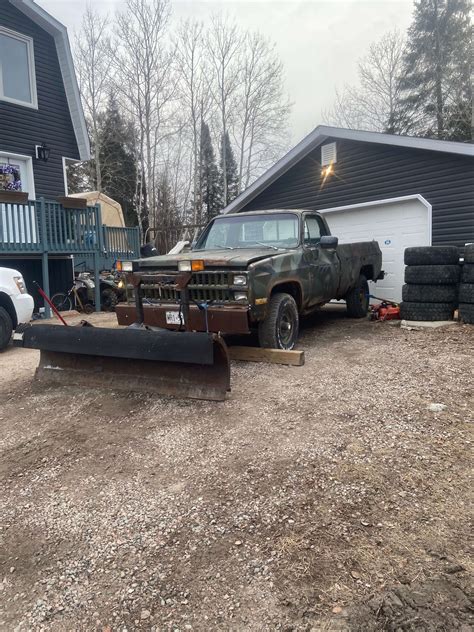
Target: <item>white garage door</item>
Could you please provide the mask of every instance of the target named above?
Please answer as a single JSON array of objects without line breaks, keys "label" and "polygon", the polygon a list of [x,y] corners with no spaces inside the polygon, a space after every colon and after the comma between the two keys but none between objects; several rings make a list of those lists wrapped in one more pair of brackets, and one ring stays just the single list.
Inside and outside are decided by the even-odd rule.
[{"label": "white garage door", "polygon": [[400,302],[404,273],[403,254],[405,247],[431,245],[431,206],[420,196],[409,196],[407,197],[331,209],[321,211],[325,216],[332,234],[338,237],[340,243],[374,240],[378,240],[383,256],[382,268],[385,272],[385,278],[376,284],[370,283],[370,293],[380,297]]}]

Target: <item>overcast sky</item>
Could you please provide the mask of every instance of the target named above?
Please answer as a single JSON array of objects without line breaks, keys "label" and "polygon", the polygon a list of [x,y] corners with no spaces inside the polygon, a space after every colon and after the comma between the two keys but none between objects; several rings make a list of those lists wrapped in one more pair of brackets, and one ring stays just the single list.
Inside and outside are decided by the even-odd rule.
[{"label": "overcast sky", "polygon": [[[234,17],[245,28],[259,30],[274,41],[285,67],[287,92],[294,105],[291,120],[292,141],[296,142],[320,123],[321,111],[332,104],[335,88],[355,80],[357,59],[364,54],[369,44],[387,31],[396,27],[404,31],[410,23],[413,6],[413,0],[255,0],[251,1],[237,0],[207,1],[193,0],[172,0],[174,19],[198,17],[205,22],[213,12],[224,10]],[[79,27],[86,0],[36,0],[39,4],[68,27],[71,40],[75,30]],[[123,0],[93,0],[93,5],[97,10],[112,15],[123,4]]]}]

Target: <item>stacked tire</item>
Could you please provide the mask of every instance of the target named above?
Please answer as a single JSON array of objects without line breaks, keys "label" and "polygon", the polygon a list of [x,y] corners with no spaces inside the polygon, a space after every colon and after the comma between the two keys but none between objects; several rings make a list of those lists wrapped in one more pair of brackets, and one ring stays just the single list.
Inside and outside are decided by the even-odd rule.
[{"label": "stacked tire", "polygon": [[435,246],[431,247],[417,247],[407,248],[404,253],[405,271],[405,284],[402,290],[402,302],[400,306],[400,317],[405,320],[422,321],[431,321],[452,320],[458,299],[458,287],[460,275],[459,254],[457,247],[449,246]]},{"label": "stacked tire", "polygon": [[464,262],[461,273],[461,282],[459,288],[459,319],[465,323],[474,324],[474,244],[469,244],[465,246],[464,257]]}]

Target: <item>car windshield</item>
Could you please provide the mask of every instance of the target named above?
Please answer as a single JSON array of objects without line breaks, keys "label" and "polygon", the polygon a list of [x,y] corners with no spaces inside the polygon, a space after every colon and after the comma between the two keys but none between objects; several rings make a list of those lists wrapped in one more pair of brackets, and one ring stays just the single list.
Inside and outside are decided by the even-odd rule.
[{"label": "car windshield", "polygon": [[195,250],[214,249],[234,249],[251,248],[256,246],[274,249],[295,248],[299,242],[299,226],[297,214],[289,213],[279,213],[277,214],[253,215],[246,215],[230,217],[220,217],[214,220],[211,226],[201,237],[196,245]]}]

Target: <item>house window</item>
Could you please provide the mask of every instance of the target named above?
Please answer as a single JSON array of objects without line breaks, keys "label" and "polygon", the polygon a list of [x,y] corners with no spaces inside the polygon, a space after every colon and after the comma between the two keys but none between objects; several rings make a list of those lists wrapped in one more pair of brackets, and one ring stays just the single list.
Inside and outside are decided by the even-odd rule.
[{"label": "house window", "polygon": [[0,26],[0,100],[31,107],[37,108],[36,82],[34,62],[33,39]]}]

